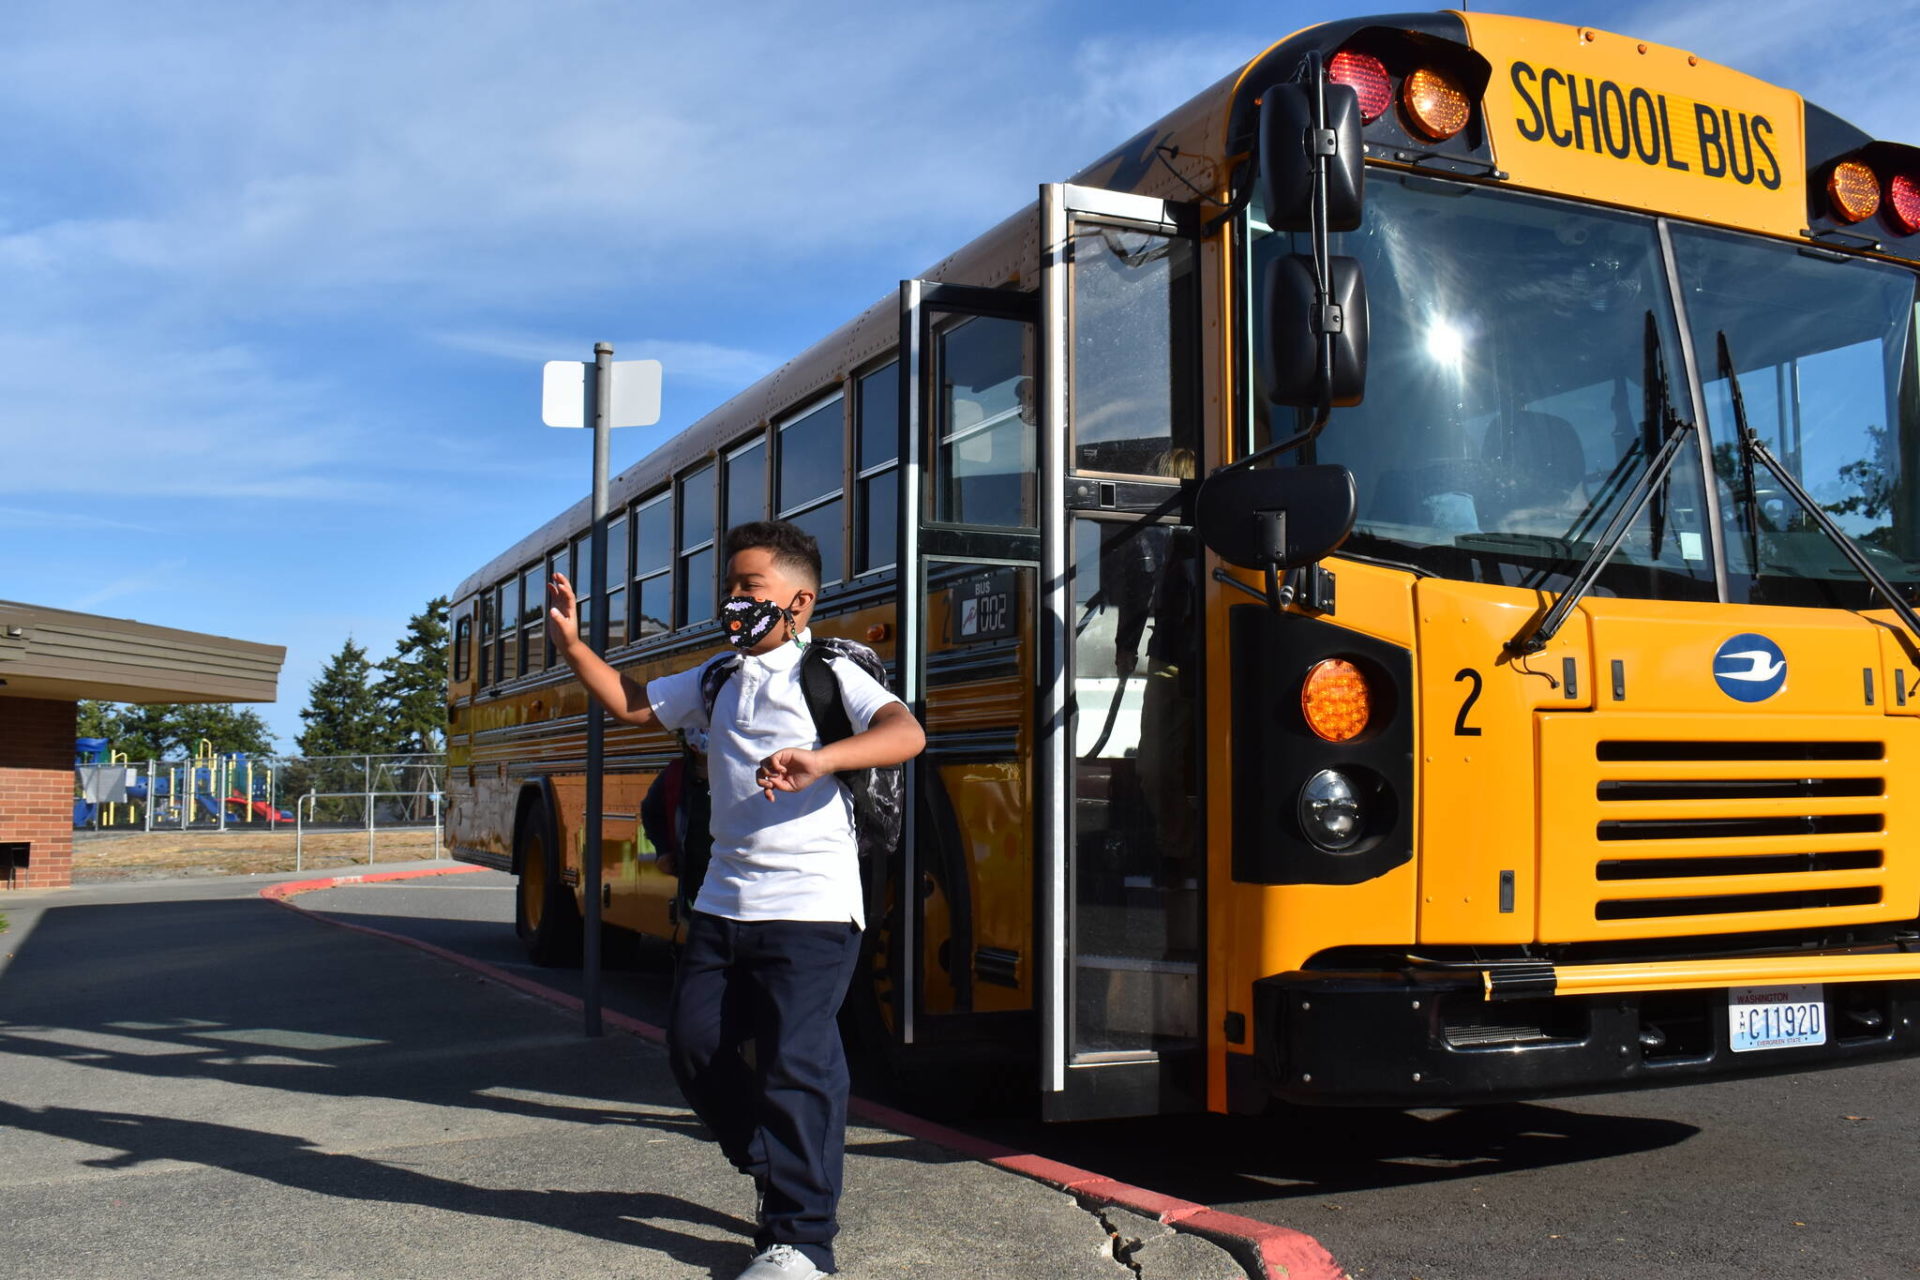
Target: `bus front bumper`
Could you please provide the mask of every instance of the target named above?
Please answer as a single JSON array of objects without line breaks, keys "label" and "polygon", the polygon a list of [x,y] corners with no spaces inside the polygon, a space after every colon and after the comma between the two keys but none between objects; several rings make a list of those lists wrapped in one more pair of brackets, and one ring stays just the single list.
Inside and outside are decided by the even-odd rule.
[{"label": "bus front bumper", "polygon": [[[1385,972],[1294,972],[1272,976],[1254,985],[1254,1055],[1229,1055],[1230,1102],[1234,1110],[1258,1110],[1270,1099],[1326,1105],[1430,1106],[1617,1090],[1735,1075],[1801,1071],[1867,1059],[1920,1054],[1920,952],[1845,952],[1717,960],[1560,967],[1543,964],[1415,968]],[[1735,1034],[1733,1005],[1775,999],[1794,1002],[1798,1020],[1790,1025],[1801,1042],[1775,1047],[1746,1047]]]}]

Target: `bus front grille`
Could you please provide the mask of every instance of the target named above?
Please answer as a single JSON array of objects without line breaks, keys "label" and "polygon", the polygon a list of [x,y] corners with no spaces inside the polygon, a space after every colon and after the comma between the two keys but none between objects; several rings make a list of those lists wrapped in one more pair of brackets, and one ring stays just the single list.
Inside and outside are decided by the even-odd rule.
[{"label": "bus front grille", "polygon": [[1885,740],[1860,734],[1861,721],[1805,721],[1795,727],[1805,736],[1755,740],[1712,736],[1712,719],[1673,720],[1674,737],[1660,736],[1651,716],[1622,735],[1622,726],[1556,717],[1544,735],[1540,937],[1547,941],[1690,935],[1861,923],[1913,916],[1913,870],[1888,864],[1899,805],[1889,791],[1889,779],[1900,775]]},{"label": "bus front grille", "polygon": [[[1884,859],[1879,849],[1851,847],[1884,833],[1884,746],[1878,741],[1780,741],[1604,740],[1594,754],[1602,775],[1594,791],[1602,815],[1594,824],[1594,839],[1623,855],[1596,859],[1595,880],[1613,890],[1631,886],[1635,892],[1596,897],[1592,908],[1596,922],[1815,913],[1878,905],[1883,898],[1875,873]],[[1658,773],[1606,776],[1620,766],[1652,766]],[[1632,856],[1634,845],[1661,851],[1654,857]],[[1792,852],[1771,852],[1782,840],[1800,846]],[[1677,847],[1697,848],[1699,853],[1671,856]],[[1604,816],[1616,810],[1633,816]]]}]

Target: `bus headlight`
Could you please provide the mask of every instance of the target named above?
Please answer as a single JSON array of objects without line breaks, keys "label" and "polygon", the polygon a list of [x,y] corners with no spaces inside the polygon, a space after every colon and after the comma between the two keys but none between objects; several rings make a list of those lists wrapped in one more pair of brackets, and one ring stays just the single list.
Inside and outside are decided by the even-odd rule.
[{"label": "bus headlight", "polygon": [[1365,830],[1365,814],[1360,791],[1347,775],[1337,770],[1327,769],[1312,775],[1302,787],[1298,803],[1298,816],[1303,832],[1316,846],[1331,852],[1343,851],[1356,843]]}]

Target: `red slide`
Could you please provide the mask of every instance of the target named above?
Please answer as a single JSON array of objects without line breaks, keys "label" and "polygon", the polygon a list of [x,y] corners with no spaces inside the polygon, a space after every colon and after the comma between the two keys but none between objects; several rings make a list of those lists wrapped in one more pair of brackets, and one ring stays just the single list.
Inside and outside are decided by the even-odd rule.
[{"label": "red slide", "polygon": [[[293,820],[290,814],[276,811],[268,802],[255,800],[250,802],[250,807],[259,818],[270,823],[281,822],[289,822]],[[231,806],[249,804],[244,796],[231,793],[225,802]]]}]

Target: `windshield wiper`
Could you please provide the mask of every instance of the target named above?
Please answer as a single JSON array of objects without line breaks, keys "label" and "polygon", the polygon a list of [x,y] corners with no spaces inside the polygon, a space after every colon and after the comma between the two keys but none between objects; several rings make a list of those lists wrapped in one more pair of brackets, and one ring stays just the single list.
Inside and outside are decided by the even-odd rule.
[{"label": "windshield wiper", "polygon": [[[1650,457],[1659,450],[1669,411],[1669,389],[1654,312],[1645,312],[1644,339],[1644,409],[1639,435],[1598,487],[1596,499],[1567,532],[1567,541],[1589,542],[1592,528],[1635,474],[1635,464],[1643,457]],[[1659,490],[1650,513],[1651,556],[1658,560],[1663,546],[1669,494],[1665,488]]]},{"label": "windshield wiper", "polygon": [[1758,573],[1757,516],[1753,501],[1752,461],[1759,460],[1848,561],[1898,615],[1915,644],[1920,644],[1920,616],[1871,562],[1861,548],[1811,496],[1762,441],[1749,422],[1725,330],[1717,332],[1720,371],[1728,386],[1747,474],[1749,536],[1756,551],[1750,563]]},{"label": "windshield wiper", "polygon": [[[1647,391],[1646,439],[1661,438],[1659,448],[1650,458],[1569,585],[1545,614],[1532,621],[1504,645],[1507,653],[1524,657],[1542,651],[1565,623],[1575,606],[1590,590],[1649,501],[1661,488],[1696,425],[1680,419],[1672,407],[1664,359],[1649,311],[1645,357],[1644,381]],[[1656,526],[1664,526],[1664,506],[1656,515]]]}]

